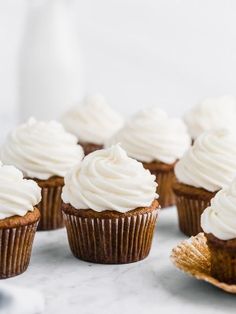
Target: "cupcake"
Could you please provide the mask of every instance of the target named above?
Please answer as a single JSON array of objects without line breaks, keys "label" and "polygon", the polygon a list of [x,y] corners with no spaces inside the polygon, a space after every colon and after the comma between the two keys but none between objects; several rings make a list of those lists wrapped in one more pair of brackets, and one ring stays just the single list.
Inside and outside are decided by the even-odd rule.
[{"label": "cupcake", "polygon": [[0,279],[7,278],[21,274],[27,269],[31,256],[32,246],[40,215],[39,211],[35,206],[41,201],[41,192],[39,187],[34,181],[24,179],[22,173],[16,168],[12,166],[3,166],[1,163],[0,168],[0,253]]},{"label": "cupcake", "polygon": [[61,209],[61,193],[64,182],[64,177],[67,171],[76,164],[81,161],[84,155],[83,150],[77,143],[76,137],[65,131],[62,125],[54,121],[47,122],[37,121],[31,118],[27,123],[21,125],[11,132],[6,141],[3,145],[0,151],[0,158],[4,164],[13,165],[22,171],[26,178],[31,178],[36,181],[42,190],[42,201],[37,206],[41,213],[41,219],[39,225],[39,230],[49,230],[63,227],[63,219]]},{"label": "cupcake", "polygon": [[62,195],[63,203],[63,209],[68,238],[71,250],[75,257],[86,261],[105,264],[115,264],[136,262],[145,258],[149,253],[154,233],[158,210],[158,203],[157,199],[155,178],[148,170],[144,169],[142,164],[133,159],[128,157],[125,151],[118,144],[110,148],[96,151],[85,157],[82,163],[72,169],[65,177],[65,184]]},{"label": "cupcake", "polygon": [[184,116],[184,120],[187,126],[193,141],[200,135],[205,131],[217,128],[224,128],[228,126],[234,126],[236,118],[236,99],[231,96],[225,96],[221,97],[211,97],[207,98],[198,104],[194,107]]},{"label": "cupcake", "polygon": [[199,137],[197,139],[194,144],[186,153],[175,166],[175,173],[178,181],[174,183],[173,188],[176,195],[180,230],[184,233],[189,236],[195,235],[202,231],[200,224],[200,217],[204,209],[210,205],[210,201],[218,191],[227,186],[233,179],[236,174],[236,134],[226,129],[218,129],[205,132]]},{"label": "cupcake", "polygon": [[210,206],[206,208],[201,217],[201,225],[207,239],[207,243],[211,254],[211,270],[212,276],[223,282],[230,284],[236,284],[236,179],[229,185],[231,186],[225,188],[218,192],[212,200]]},{"label": "cupcake", "polygon": [[175,197],[172,190],[172,186],[174,177],[174,166],[176,162],[190,146],[190,138],[187,133],[185,125],[181,120],[174,118],[169,118],[165,112],[157,108],[151,108],[146,110],[143,110],[135,115],[125,124],[123,128],[114,135],[106,144],[106,146],[110,146],[111,144],[120,143],[123,148],[125,149],[129,156],[143,163],[143,166],[156,176],[158,184],[159,202],[162,208],[176,204],[175,203]]},{"label": "cupcake", "polygon": [[102,149],[105,142],[108,138],[114,134],[117,130],[121,128],[123,124],[123,120],[119,114],[109,107],[106,101],[102,95],[95,95],[87,97],[77,106],[68,111],[62,118],[62,123],[66,129],[77,137],[79,143],[83,148],[86,155],[98,149]]}]

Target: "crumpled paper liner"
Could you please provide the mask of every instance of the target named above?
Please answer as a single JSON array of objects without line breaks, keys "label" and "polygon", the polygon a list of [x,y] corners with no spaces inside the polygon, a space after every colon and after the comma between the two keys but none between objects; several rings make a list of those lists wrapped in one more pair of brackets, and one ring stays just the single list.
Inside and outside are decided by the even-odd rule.
[{"label": "crumpled paper liner", "polygon": [[173,249],[170,257],[175,266],[182,271],[194,277],[199,280],[203,280],[229,293],[236,294],[236,285],[232,285],[221,282],[215,278],[211,274],[211,258],[209,249],[207,245],[207,241],[203,233],[199,233],[198,235],[182,242],[178,246]]}]

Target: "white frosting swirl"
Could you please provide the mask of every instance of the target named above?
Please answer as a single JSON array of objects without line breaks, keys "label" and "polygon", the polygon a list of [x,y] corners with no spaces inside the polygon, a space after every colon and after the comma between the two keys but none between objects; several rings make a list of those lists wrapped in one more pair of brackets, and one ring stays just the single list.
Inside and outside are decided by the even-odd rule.
[{"label": "white frosting swirl", "polygon": [[79,141],[103,145],[105,141],[119,129],[123,126],[123,120],[121,116],[111,108],[108,105],[102,95],[95,95],[84,98],[83,102],[66,113],[62,118],[62,122],[66,129],[77,137]]},{"label": "white frosting swirl", "polygon": [[207,98],[198,104],[194,107],[184,116],[184,120],[188,127],[189,132],[192,138],[195,139],[206,130],[217,128],[234,127],[236,119],[236,99],[231,96],[224,96],[222,97],[211,97]]},{"label": "white frosting swirl", "polygon": [[27,123],[21,125],[11,132],[6,141],[3,145],[0,151],[0,158],[4,164],[13,165],[19,169],[28,177],[42,179],[47,179],[53,176],[57,176],[64,177],[67,171],[83,158],[84,154],[81,146],[77,145],[77,140],[75,136],[65,131],[62,125],[55,121],[46,122],[40,121],[38,122],[32,118]]},{"label": "white frosting swirl", "polygon": [[217,191],[226,186],[231,182],[236,174],[236,133],[226,129],[218,129],[205,132],[200,136],[197,139],[194,144],[185,154],[175,166],[175,173],[178,180],[182,183],[196,187],[205,189],[212,192]]},{"label": "white frosting swirl", "polygon": [[174,118],[169,118],[165,112],[158,108],[150,108],[141,111],[131,118],[120,131],[117,132],[106,144],[106,146],[110,146],[111,144],[120,143],[127,152],[129,156],[143,162],[160,161],[169,164],[173,163],[183,155],[190,145],[190,138],[187,132],[186,127],[180,119]]},{"label": "white frosting swirl", "polygon": [[140,207],[148,207],[158,196],[156,193],[157,184],[155,181],[155,176],[143,167],[142,163],[128,157],[125,151],[118,145],[109,148],[97,151],[92,153],[85,157],[81,164],[72,169],[65,177],[65,185],[63,189],[62,198],[65,203],[69,203],[77,209],[92,209],[99,212],[106,210],[113,210],[121,212],[125,212]]},{"label": "white frosting swirl", "polygon": [[236,179],[234,179],[230,186],[218,192],[215,196],[211,201],[211,206],[206,208],[201,217],[201,225],[203,230],[207,233],[212,233],[216,237],[221,240],[227,240],[236,239]]},{"label": "white frosting swirl", "polygon": [[28,180],[23,178],[23,173],[13,166],[4,166],[0,165],[0,219],[4,219],[16,215],[20,216],[24,216],[29,211],[33,211],[35,206],[41,201],[41,190],[37,184],[37,183],[32,180]]}]

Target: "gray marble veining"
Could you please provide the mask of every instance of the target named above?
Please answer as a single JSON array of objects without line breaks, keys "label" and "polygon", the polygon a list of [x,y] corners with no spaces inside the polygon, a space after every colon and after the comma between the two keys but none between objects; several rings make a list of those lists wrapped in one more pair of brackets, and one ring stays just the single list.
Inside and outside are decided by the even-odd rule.
[{"label": "gray marble veining", "polygon": [[235,313],[236,301],[236,296],[228,294],[206,283],[196,280],[177,270],[172,264],[169,257],[172,248],[186,237],[178,231],[176,212],[175,208],[164,209],[160,214],[153,245],[151,253],[147,259],[137,263],[125,265],[98,265],[80,261],[73,257],[68,246],[65,229],[51,232],[39,232],[36,236],[30,268],[22,275],[8,280],[8,283],[20,286],[31,287],[37,289],[46,297],[46,309],[45,314],[142,314],[182,313],[191,314]]}]

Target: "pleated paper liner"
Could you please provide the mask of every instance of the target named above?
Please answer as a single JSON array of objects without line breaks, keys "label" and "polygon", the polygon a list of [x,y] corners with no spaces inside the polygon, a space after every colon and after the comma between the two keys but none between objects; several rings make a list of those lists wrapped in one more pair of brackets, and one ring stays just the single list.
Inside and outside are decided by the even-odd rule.
[{"label": "pleated paper liner", "polygon": [[176,205],[178,214],[179,228],[185,235],[190,236],[194,236],[203,231],[200,224],[201,216],[203,212],[210,204],[211,199],[215,196],[216,192],[210,192],[200,188],[196,188],[191,186],[180,183],[176,181],[173,185],[173,189],[176,195]]},{"label": "pleated paper liner", "polygon": [[229,293],[236,294],[236,285],[232,285],[221,282],[215,278],[211,274],[211,267],[210,252],[208,248],[206,238],[203,233],[199,233],[198,235],[182,242],[176,247],[172,251],[171,255],[171,259],[175,266],[182,271],[196,278],[196,279],[205,281]]},{"label": "pleated paper liner", "polygon": [[26,270],[28,266],[30,261],[33,242],[37,227],[40,215],[38,209],[35,209],[34,212],[28,212],[25,217],[20,217],[16,216],[5,219],[1,221],[0,232],[0,279],[4,279],[12,277],[18,275],[22,273]]},{"label": "pleated paper liner", "polygon": [[127,213],[120,213],[112,211],[97,212],[90,210],[77,210],[68,204],[63,204],[63,209],[68,238],[69,243],[71,250],[75,257],[90,262],[105,264],[115,264],[130,263],[142,260],[148,256],[152,243],[158,211],[158,202],[154,201],[152,206],[148,208],[137,209]]},{"label": "pleated paper liner", "polygon": [[42,190],[42,201],[36,206],[39,208],[41,215],[40,221],[38,226],[38,230],[51,230],[58,229],[64,227],[64,223],[61,208],[62,202],[61,197],[62,189],[64,185],[64,179],[60,177],[53,177],[47,180],[40,180],[34,179],[38,184]]},{"label": "pleated paper liner", "polygon": [[174,168],[175,163],[173,164],[165,164],[161,162],[154,162],[150,163],[143,163],[144,168],[149,170],[152,174],[156,176],[157,184],[158,182],[157,193],[159,194],[159,198],[158,201],[162,209],[170,206],[175,205],[176,201],[175,199],[175,195],[173,191],[173,182],[175,181]]}]

